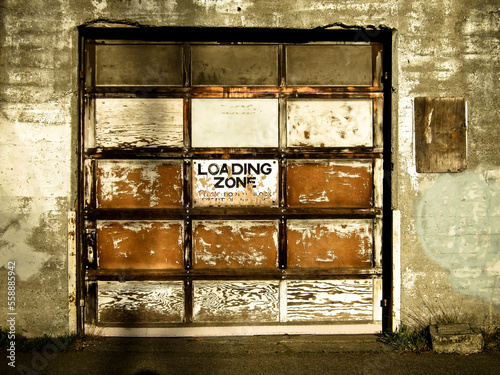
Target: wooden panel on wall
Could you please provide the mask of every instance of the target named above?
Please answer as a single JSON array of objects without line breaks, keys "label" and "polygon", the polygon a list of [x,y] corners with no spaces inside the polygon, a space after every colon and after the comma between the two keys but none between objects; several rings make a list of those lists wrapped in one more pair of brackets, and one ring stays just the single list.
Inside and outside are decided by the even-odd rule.
[{"label": "wooden panel on wall", "polygon": [[287,321],[342,321],[373,320],[373,280],[287,280]]},{"label": "wooden panel on wall", "polygon": [[279,132],[278,111],[278,99],[192,99],[192,147],[279,147],[278,136]]},{"label": "wooden panel on wall", "polygon": [[243,268],[247,269],[256,268],[276,268],[278,260],[278,221],[193,221],[193,269],[200,269],[208,268],[212,269]]},{"label": "wooden panel on wall", "polygon": [[300,86],[373,86],[372,55],[372,47],[369,45],[293,45],[291,46],[286,46],[286,75],[287,85]]},{"label": "wooden panel on wall", "polygon": [[373,103],[371,99],[348,99],[340,100],[287,100],[287,139],[289,147],[355,147],[364,146],[369,147],[373,146]]},{"label": "wooden panel on wall", "polygon": [[278,45],[194,45],[191,49],[192,73],[192,85],[197,86],[203,85],[212,86],[274,86],[278,85]]},{"label": "wooden panel on wall", "polygon": [[373,162],[369,160],[329,161],[310,160],[306,161],[290,160],[287,166],[287,206],[292,207],[343,207],[354,208],[371,207],[373,203]]},{"label": "wooden panel on wall", "polygon": [[108,281],[98,281],[98,319],[99,323],[117,323],[129,325],[144,323],[180,323],[184,321],[184,286],[182,281],[128,281],[124,282]]},{"label": "wooden panel on wall", "polygon": [[97,221],[97,246],[98,268],[103,269],[184,269],[184,225],[183,221]]},{"label": "wooden panel on wall", "polygon": [[130,99],[124,98],[107,99],[96,99],[96,109],[95,142],[97,147],[129,149],[140,147],[183,147],[184,143],[183,136],[183,111],[184,107],[183,99],[142,99],[136,98]]},{"label": "wooden panel on wall", "polygon": [[262,322],[279,322],[279,281],[193,281],[193,322],[243,323]]},{"label": "wooden panel on wall", "polygon": [[337,220],[287,220],[287,262],[288,268],[322,268],[345,267],[373,267],[373,222],[369,219],[350,220],[345,218]]},{"label": "wooden panel on wall", "polygon": [[415,134],[416,162],[417,172],[459,172],[464,170],[467,165],[467,146],[466,103],[464,98],[439,98],[417,97],[414,102],[415,110]]},{"label": "wooden panel on wall", "polygon": [[152,160],[98,160],[96,172],[96,192],[98,208],[183,208],[183,165],[181,161]]},{"label": "wooden panel on wall", "polygon": [[140,89],[141,86],[183,86],[183,58],[182,45],[161,45],[163,44],[151,45],[140,44],[120,45],[101,44],[95,46],[96,52],[96,65],[95,69],[97,86],[134,86],[134,89]]}]

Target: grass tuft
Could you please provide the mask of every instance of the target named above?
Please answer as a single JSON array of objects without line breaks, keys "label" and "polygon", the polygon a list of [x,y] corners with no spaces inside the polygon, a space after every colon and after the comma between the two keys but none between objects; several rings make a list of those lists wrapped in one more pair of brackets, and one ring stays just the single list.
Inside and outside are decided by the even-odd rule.
[{"label": "grass tuft", "polygon": [[408,326],[402,325],[397,331],[385,333],[379,340],[384,343],[392,346],[399,351],[424,352],[429,351],[431,347],[430,342],[430,336],[428,328],[420,329],[409,328]]},{"label": "grass tuft", "polygon": [[500,351],[500,328],[495,328],[495,329],[487,331],[483,331],[482,333],[484,341],[484,349],[488,351]]}]

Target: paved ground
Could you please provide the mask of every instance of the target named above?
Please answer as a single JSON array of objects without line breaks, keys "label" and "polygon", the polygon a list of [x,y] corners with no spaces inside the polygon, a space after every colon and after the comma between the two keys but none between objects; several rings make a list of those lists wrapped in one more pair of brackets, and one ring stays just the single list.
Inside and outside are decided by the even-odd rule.
[{"label": "paved ground", "polygon": [[398,353],[376,341],[375,335],[357,336],[273,336],[222,338],[155,338],[151,339],[117,338],[102,339],[90,343],[80,351],[60,352],[65,343],[55,342],[39,352],[27,353],[16,353],[16,368],[7,367],[8,359],[4,358],[0,366],[0,374],[36,374],[65,375],[80,374],[163,375],[216,374],[237,375],[353,374],[496,374],[500,374],[500,352],[482,353],[470,355],[404,354]]}]

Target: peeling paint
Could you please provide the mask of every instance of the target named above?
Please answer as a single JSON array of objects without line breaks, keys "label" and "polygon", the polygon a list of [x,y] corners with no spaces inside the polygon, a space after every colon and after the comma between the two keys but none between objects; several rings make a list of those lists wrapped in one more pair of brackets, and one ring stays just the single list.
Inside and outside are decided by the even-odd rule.
[{"label": "peeling paint", "polygon": [[94,8],[98,13],[102,13],[107,7],[108,6],[107,1],[108,0],[91,0],[92,5]]},{"label": "peeling paint", "polygon": [[102,323],[119,323],[128,322],[129,324],[146,323],[182,322],[184,318],[184,290],[183,283],[178,281],[169,282],[161,281],[130,281],[123,283],[111,281],[98,281],[98,321]]},{"label": "peeling paint", "polygon": [[97,165],[97,206],[104,208],[178,208],[183,206],[183,178],[182,173],[183,167],[182,162],[168,161],[108,160],[98,160]]},{"label": "peeling paint", "polygon": [[279,281],[200,281],[193,281],[194,290],[193,305],[193,318],[195,322],[233,322],[246,323],[254,321],[257,322],[277,322],[279,319]]},{"label": "peeling paint", "polygon": [[350,147],[365,146],[369,147],[373,146],[372,100],[361,100],[295,100],[287,102],[287,129],[288,133],[287,142],[289,147],[303,146],[308,147]]},{"label": "peeling paint", "polygon": [[195,269],[210,268],[276,268],[278,264],[278,221],[194,221],[193,226],[193,256]]},{"label": "peeling paint", "polygon": [[287,262],[289,268],[342,267],[373,267],[373,222],[369,220],[345,220],[288,220],[287,227],[288,256]]},{"label": "peeling paint", "polygon": [[95,142],[98,147],[130,149],[140,147],[152,148],[157,147],[184,147],[183,130],[183,99],[121,99],[96,99],[96,109]]},{"label": "peeling paint", "polygon": [[288,307],[287,316],[287,321],[333,321],[372,320],[373,314],[373,280],[293,280],[287,282],[287,303]]},{"label": "peeling paint", "polygon": [[98,265],[100,269],[163,269],[182,268],[184,264],[184,223],[180,221],[97,221],[97,249]]},{"label": "peeling paint", "polygon": [[318,160],[310,160],[306,162],[290,160],[287,166],[287,203],[289,207],[371,207],[373,203],[373,168],[371,160],[330,161]]},{"label": "peeling paint", "polygon": [[65,236],[67,225],[66,202],[63,198],[42,198],[28,198],[17,200],[8,200],[2,199],[2,214],[0,220],[0,263],[5,266],[9,260],[16,260],[16,274],[23,282],[39,275],[49,262],[64,271],[65,259],[65,254],[58,251],[58,246],[66,247]]}]

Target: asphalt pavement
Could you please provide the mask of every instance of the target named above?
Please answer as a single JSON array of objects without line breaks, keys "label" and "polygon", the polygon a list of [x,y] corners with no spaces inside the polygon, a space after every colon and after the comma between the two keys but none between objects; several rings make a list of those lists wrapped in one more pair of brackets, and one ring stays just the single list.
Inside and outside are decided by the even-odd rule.
[{"label": "asphalt pavement", "polygon": [[394,351],[392,347],[382,344],[372,335],[353,335],[349,336],[273,336],[198,338],[99,338],[88,341],[79,351],[63,351],[65,342],[52,342],[39,352],[15,353],[15,367],[8,366],[9,360],[5,356],[0,365],[0,374],[26,374],[71,375],[75,374],[166,375],[213,374],[234,375],[358,374],[447,374],[500,374],[500,351],[467,355],[424,353],[403,353]]}]

